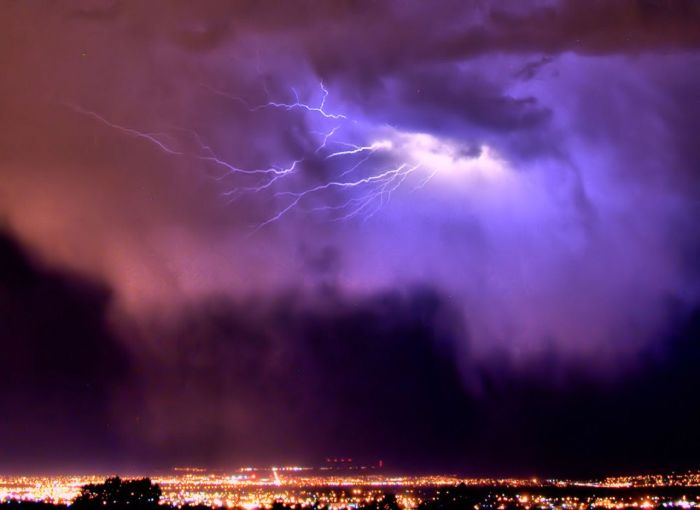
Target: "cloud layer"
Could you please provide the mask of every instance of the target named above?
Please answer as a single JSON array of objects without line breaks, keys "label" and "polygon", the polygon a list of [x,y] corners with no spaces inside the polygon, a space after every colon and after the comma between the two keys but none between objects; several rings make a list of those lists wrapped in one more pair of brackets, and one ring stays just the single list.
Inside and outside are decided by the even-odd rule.
[{"label": "cloud layer", "polygon": [[[424,459],[459,436],[474,409],[472,400],[490,395],[491,374],[539,379],[546,360],[553,387],[583,380],[631,377],[666,350],[668,336],[685,322],[697,305],[699,237],[693,221],[698,216],[700,152],[694,138],[700,127],[698,5],[691,1],[586,2],[403,2],[305,2],[275,5],[256,2],[133,2],[88,0],[67,5],[5,4],[0,29],[0,131],[0,218],[42,266],[76,275],[100,289],[100,337],[125,355],[124,381],[109,382],[109,412],[139,417],[116,426],[118,436],[206,460],[239,448],[242,456],[271,458],[291,441],[288,456],[303,455],[311,417],[331,406],[332,426],[319,428],[319,437],[343,437],[345,450],[399,452],[442,424],[448,409],[457,417],[443,444],[426,442]],[[366,399],[375,433],[367,444],[342,427],[343,407],[361,409]],[[396,438],[402,416],[436,416]],[[203,434],[215,439],[205,452],[196,448]],[[270,446],[244,448],[259,433]],[[331,440],[306,449],[323,455]],[[272,424],[283,418],[290,424],[284,433]],[[386,391],[370,398],[369,385]],[[261,425],[260,416],[271,416],[269,429]],[[190,405],[199,411],[181,419]]]}]

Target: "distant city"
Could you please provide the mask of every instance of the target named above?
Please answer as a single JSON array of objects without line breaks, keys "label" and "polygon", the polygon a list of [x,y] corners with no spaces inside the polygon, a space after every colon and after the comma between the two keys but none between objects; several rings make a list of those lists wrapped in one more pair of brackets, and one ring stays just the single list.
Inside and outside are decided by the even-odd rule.
[{"label": "distant city", "polygon": [[[466,478],[454,475],[406,476],[384,473],[382,461],[364,465],[356,463],[350,458],[328,458],[321,467],[296,466],[244,467],[228,473],[210,471],[200,467],[175,467],[170,474],[150,477],[162,490],[161,504],[176,507],[203,505],[214,508],[262,509],[280,505],[299,508],[356,509],[378,501],[390,493],[401,508],[412,509],[446,498],[458,508],[467,503],[476,510],[547,509],[568,510],[573,509],[694,508],[700,506],[700,471],[666,474],[617,476],[591,480],[496,478]],[[89,475],[59,476],[0,476],[0,502],[40,502],[70,506],[83,485],[103,482],[105,476]]]}]

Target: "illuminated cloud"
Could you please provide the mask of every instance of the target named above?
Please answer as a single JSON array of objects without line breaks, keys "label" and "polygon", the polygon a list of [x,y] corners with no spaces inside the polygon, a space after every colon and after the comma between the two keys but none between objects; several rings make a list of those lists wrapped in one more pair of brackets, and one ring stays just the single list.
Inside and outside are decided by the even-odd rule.
[{"label": "illuminated cloud", "polygon": [[[325,410],[305,397],[305,387],[325,405],[335,399],[314,376],[296,378],[295,365],[331,379],[339,402],[351,405],[370,391],[347,386],[338,374],[353,377],[337,359],[353,358],[352,370],[381,373],[382,364],[366,361],[378,352],[394,382],[365,374],[369,381],[389,388],[369,406],[374,410],[393,398],[410,408],[402,385],[420,396],[416,420],[441,390],[448,396],[427,428],[439,428],[445,408],[460,406],[457,424],[471,420],[468,396],[487,394],[493,381],[538,372],[546,359],[553,387],[563,373],[594,379],[635,377],[648,352],[665,352],[667,335],[685,321],[698,304],[698,130],[698,3],[693,1],[561,2],[297,2],[272,6],[259,2],[129,2],[88,0],[70,6],[8,3],[0,20],[0,122],[0,218],[37,264],[85,278],[104,291],[103,308],[89,312],[107,318],[109,338],[128,354],[132,371],[111,402],[116,414],[141,418],[118,423],[118,433],[164,447],[175,444],[192,453],[204,432],[227,454],[261,434],[272,445],[256,452],[269,456],[291,435],[304,443],[309,425],[304,412],[320,414]],[[388,418],[371,439],[378,449],[401,423]],[[461,437],[457,425],[425,447],[442,448]],[[394,453],[414,444],[413,428],[391,443]],[[340,425],[347,447],[362,447],[349,425]],[[420,389],[424,380],[437,380],[438,391]],[[403,359],[416,379],[390,363]],[[275,426],[291,414],[287,432]],[[420,358],[434,363],[421,373]],[[331,440],[313,445],[319,454]],[[331,425],[318,435],[333,437]]]}]

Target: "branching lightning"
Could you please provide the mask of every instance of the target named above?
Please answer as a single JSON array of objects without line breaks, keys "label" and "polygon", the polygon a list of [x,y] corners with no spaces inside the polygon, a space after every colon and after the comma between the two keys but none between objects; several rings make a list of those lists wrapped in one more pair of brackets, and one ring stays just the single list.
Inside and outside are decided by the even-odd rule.
[{"label": "branching lightning", "polygon": [[[290,89],[294,97],[294,102],[275,101],[271,100],[261,104],[252,104],[243,98],[206,86],[211,92],[240,104],[252,113],[270,109],[278,109],[289,112],[296,111],[315,116],[324,123],[334,123],[328,130],[309,132],[318,137],[318,144],[308,153],[281,165],[274,164],[261,168],[242,168],[223,158],[195,130],[173,127],[167,132],[148,132],[121,125],[97,113],[73,104],[66,104],[69,108],[123,134],[143,140],[169,156],[186,158],[211,164],[222,171],[212,178],[228,187],[221,192],[222,196],[232,201],[246,195],[264,193],[275,203],[283,202],[273,214],[254,226],[254,232],[278,221],[296,209],[311,213],[325,212],[331,220],[340,221],[358,217],[369,219],[390,200],[393,193],[415,172],[426,165],[403,156],[390,139],[380,139],[364,145],[336,139],[338,133],[346,122],[354,122],[345,115],[328,111],[326,104],[329,94],[324,84],[320,82],[321,98],[318,105],[302,102],[296,90]],[[287,179],[298,174],[304,163],[324,161],[329,178],[318,184],[299,188],[299,183],[309,179]],[[388,153],[384,163],[375,163],[369,168],[367,162],[378,152]],[[415,187],[422,187],[437,173],[435,169]],[[333,190],[341,192],[339,204],[337,196],[325,197]],[[351,196],[342,201],[342,192]],[[358,172],[362,174],[355,176],[350,175]]]}]

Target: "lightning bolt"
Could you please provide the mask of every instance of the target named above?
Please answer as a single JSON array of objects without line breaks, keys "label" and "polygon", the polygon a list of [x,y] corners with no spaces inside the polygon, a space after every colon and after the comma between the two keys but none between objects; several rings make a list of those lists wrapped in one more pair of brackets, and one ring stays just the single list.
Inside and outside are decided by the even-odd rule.
[{"label": "lightning bolt", "polygon": [[344,151],[340,151],[334,152],[326,156],[326,159],[330,159],[342,156],[352,155],[361,153],[369,151],[374,152],[380,149],[391,149],[392,145],[390,141],[386,140],[381,140],[383,141],[375,142],[367,146],[360,146],[343,142],[337,142],[337,143],[351,147],[350,149]]},{"label": "lightning bolt", "polygon": [[[296,111],[317,117],[324,122],[332,122],[333,126],[325,131],[309,131],[318,137],[316,146],[307,154],[280,165],[274,164],[261,168],[243,168],[223,158],[194,130],[173,126],[166,132],[148,132],[119,124],[98,113],[71,103],[64,104],[76,113],[85,116],[125,135],[141,140],[169,156],[188,159],[210,164],[222,170],[213,179],[226,183],[233,181],[236,185],[221,191],[222,196],[231,202],[245,195],[266,193],[268,197],[285,203],[271,215],[253,227],[253,233],[279,221],[295,209],[310,213],[326,212],[332,221],[343,221],[359,217],[366,221],[391,200],[392,194],[413,174],[424,166],[419,162],[401,162],[382,168],[367,168],[368,161],[379,151],[390,153],[394,162],[401,154],[390,139],[382,139],[363,145],[335,139],[344,124],[351,121],[346,115],[329,111],[326,104],[330,93],[321,81],[320,85],[321,101],[316,105],[302,102],[296,89],[290,89],[295,101],[288,102],[271,100],[261,104],[253,104],[244,98],[202,84],[209,91],[241,105],[253,113],[268,109],[278,109],[289,112]],[[293,180],[285,185],[283,180],[298,174],[303,165],[311,160],[332,162],[336,177],[316,185],[295,190]],[[314,197],[322,197],[333,190],[343,192],[352,191],[350,198],[338,204],[326,204],[309,208],[305,204]],[[415,187],[424,187],[438,170],[434,170]],[[248,185],[238,181],[237,177],[255,180]],[[362,170],[362,174],[351,178],[350,174]]]},{"label": "lightning bolt", "polygon": [[347,120],[346,115],[342,114],[330,113],[325,110],[325,104],[329,93],[322,82],[320,82],[320,88],[322,92],[322,97],[319,105],[315,106],[302,102],[299,97],[298,92],[293,88],[290,89],[295,99],[295,102],[287,102],[269,101],[265,103],[254,105],[244,98],[232,95],[224,91],[211,87],[206,84],[199,84],[215,94],[239,103],[246,107],[251,112],[255,112],[271,108],[282,109],[287,111],[300,110],[321,115],[324,119],[343,120]]},{"label": "lightning bolt", "polygon": [[[408,175],[419,168],[419,164],[410,167],[404,163],[393,169],[387,170],[381,173],[353,181],[333,181],[299,192],[282,191],[275,193],[275,196],[290,196],[293,200],[284,208],[275,215],[259,225],[258,229],[262,228],[271,223],[280,219],[303,199],[309,195],[333,188],[354,188],[368,184],[371,189],[361,197],[352,199],[353,204],[356,200],[360,204],[353,212],[346,216],[346,219],[356,214],[362,209],[378,199],[383,203],[389,200],[392,192],[396,190]],[[331,210],[339,208],[326,207],[315,210]],[[345,204],[338,209],[346,209]]]}]

